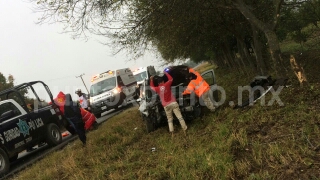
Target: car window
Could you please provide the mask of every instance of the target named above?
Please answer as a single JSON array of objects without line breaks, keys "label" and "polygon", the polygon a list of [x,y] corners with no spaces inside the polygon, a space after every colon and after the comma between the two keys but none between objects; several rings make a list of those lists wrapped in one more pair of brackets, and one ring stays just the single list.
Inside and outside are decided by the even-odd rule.
[{"label": "car window", "polygon": [[11,110],[14,112],[14,116],[18,116],[22,114],[20,110],[12,103],[10,102],[6,102],[8,103],[1,104],[0,107],[0,115],[2,115],[2,114]]},{"label": "car window", "polygon": [[116,82],[115,77],[110,77],[112,78],[108,78],[96,83],[91,85],[90,90],[90,97],[91,97],[101,94],[110,90],[116,87]]},{"label": "car window", "polygon": [[147,72],[145,71],[142,72],[135,75],[134,76],[137,81],[141,81],[147,78]]},{"label": "car window", "polygon": [[203,79],[211,86],[212,85],[214,85],[214,76],[213,71],[207,71],[209,72],[204,72],[206,73],[202,74]]}]

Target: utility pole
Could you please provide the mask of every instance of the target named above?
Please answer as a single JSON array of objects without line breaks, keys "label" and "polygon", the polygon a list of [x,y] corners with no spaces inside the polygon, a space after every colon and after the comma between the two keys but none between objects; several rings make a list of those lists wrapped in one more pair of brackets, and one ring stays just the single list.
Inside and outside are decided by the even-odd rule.
[{"label": "utility pole", "polygon": [[86,83],[85,85],[83,78],[81,77],[84,75],[85,75],[84,73],[78,76],[76,76],[76,78],[80,77],[89,95],[88,87],[87,89]]}]

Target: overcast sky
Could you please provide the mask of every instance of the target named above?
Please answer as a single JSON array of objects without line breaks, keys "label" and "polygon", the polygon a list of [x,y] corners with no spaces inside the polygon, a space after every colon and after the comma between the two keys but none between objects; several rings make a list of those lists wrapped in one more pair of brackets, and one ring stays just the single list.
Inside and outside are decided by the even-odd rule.
[{"label": "overcast sky", "polygon": [[52,24],[38,25],[35,23],[42,14],[37,14],[32,11],[32,5],[26,1],[18,0],[0,0],[0,71],[6,78],[11,73],[15,79],[15,85],[26,82],[40,80],[45,82],[51,90],[54,97],[61,91],[74,95],[74,90],[77,88],[85,89],[81,79],[75,77],[84,73],[84,81],[88,88],[90,87],[90,77],[98,73],[104,72],[110,69],[125,68],[125,67],[134,68],[150,65],[154,65],[160,71],[160,64],[153,55],[149,54],[135,61],[130,61],[124,54],[112,56],[110,47],[101,44],[95,39],[91,38],[86,42],[80,39],[73,40],[70,34],[62,34],[62,25],[58,24]]}]

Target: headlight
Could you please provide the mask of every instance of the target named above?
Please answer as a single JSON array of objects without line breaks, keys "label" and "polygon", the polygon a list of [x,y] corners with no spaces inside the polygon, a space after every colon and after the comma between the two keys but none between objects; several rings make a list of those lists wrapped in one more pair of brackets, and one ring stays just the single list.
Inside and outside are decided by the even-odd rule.
[{"label": "headlight", "polygon": [[121,91],[121,89],[119,87],[115,87],[117,88],[113,89],[113,93],[116,94],[120,93]]}]

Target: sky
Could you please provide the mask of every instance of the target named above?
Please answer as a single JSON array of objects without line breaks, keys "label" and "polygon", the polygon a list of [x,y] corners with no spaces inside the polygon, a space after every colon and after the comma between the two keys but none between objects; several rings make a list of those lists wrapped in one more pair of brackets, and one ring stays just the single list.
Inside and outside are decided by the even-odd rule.
[{"label": "sky", "polygon": [[10,73],[15,79],[15,85],[27,82],[40,80],[46,83],[51,90],[54,97],[61,91],[68,93],[75,97],[74,91],[79,88],[86,93],[86,89],[81,79],[76,77],[84,74],[82,77],[88,89],[90,88],[90,78],[96,74],[104,72],[111,69],[130,68],[136,68],[150,65],[154,65],[157,70],[163,69],[155,55],[147,54],[143,57],[135,61],[131,60],[125,54],[121,54],[113,56],[111,48],[98,42],[98,39],[91,38],[87,41],[80,39],[72,39],[70,34],[62,33],[63,29],[61,24],[46,24],[40,25],[36,23],[41,14],[33,12],[31,4],[25,0],[0,0],[0,71],[6,78]]}]

